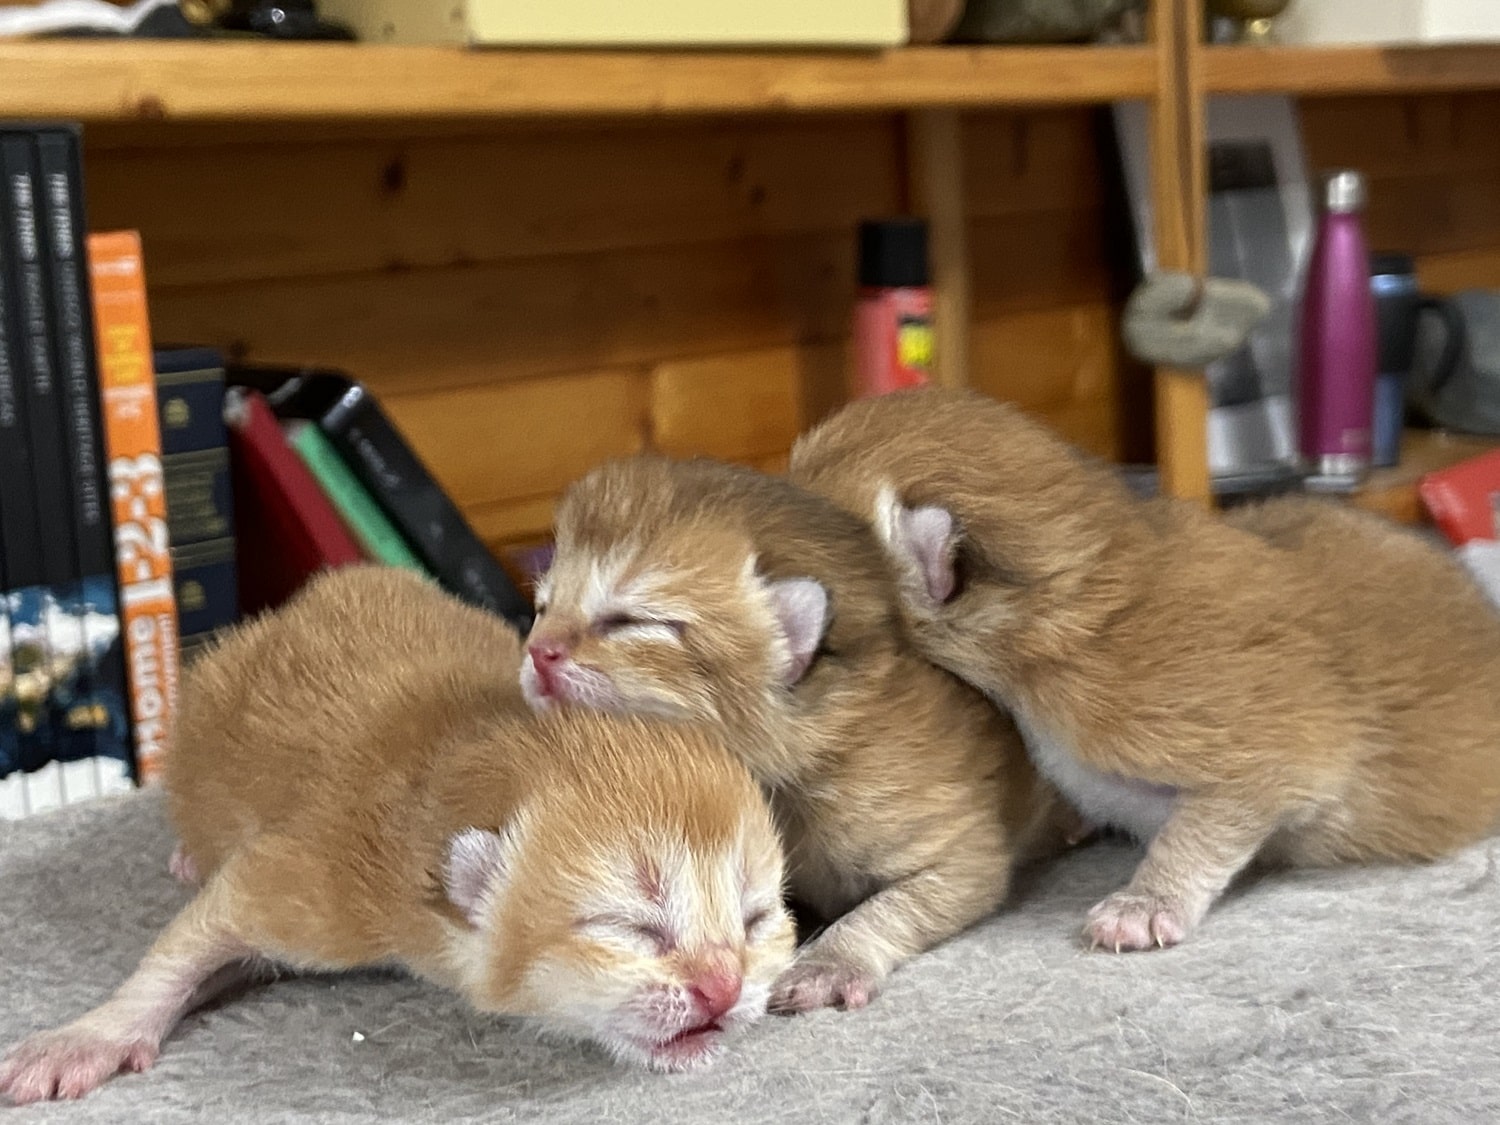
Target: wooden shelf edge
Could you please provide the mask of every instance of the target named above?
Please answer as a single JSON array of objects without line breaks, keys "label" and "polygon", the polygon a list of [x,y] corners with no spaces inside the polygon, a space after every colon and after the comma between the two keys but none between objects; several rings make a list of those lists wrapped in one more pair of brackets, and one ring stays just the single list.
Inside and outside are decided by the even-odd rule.
[{"label": "wooden shelf edge", "polygon": [[84,121],[232,121],[253,120],[519,118],[857,111],[1096,103],[1152,97],[1157,89],[1154,56],[1150,47],[919,47],[870,52],[555,51],[312,43],[126,41],[0,42],[0,118],[65,118]]},{"label": "wooden shelf edge", "polygon": [[1435,92],[1472,89],[1500,89],[1500,43],[1489,45],[1382,47],[1290,47],[1216,46],[1203,48],[1205,91],[1210,94],[1282,93],[1312,95],[1395,92]]},{"label": "wooden shelf edge", "polygon": [[1418,525],[1429,521],[1417,491],[1421,478],[1427,473],[1452,466],[1500,447],[1500,438],[1458,434],[1440,430],[1410,429],[1403,436],[1400,463],[1393,467],[1375,470],[1361,489],[1348,498],[1355,506],[1383,514],[1399,522]]}]

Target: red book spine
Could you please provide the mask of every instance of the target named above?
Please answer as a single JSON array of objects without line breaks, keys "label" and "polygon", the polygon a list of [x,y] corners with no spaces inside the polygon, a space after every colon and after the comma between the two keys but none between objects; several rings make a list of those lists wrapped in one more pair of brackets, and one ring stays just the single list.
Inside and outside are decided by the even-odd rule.
[{"label": "red book spine", "polygon": [[319,485],[287,441],[273,412],[259,392],[232,389],[224,410],[230,434],[235,491],[237,551],[241,577],[241,612],[248,615],[279,605],[318,571],[365,561],[365,556]]}]

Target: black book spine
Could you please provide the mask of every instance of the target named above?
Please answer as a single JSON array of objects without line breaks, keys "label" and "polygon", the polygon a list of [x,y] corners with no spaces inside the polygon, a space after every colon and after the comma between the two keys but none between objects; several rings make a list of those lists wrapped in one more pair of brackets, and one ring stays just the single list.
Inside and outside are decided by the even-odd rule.
[{"label": "black book spine", "polygon": [[56,128],[40,133],[37,139],[41,188],[41,233],[50,274],[53,322],[56,331],[57,381],[63,410],[79,591],[78,618],[83,633],[73,723],[93,731],[98,754],[126,762],[136,772],[121,621],[112,508],[109,496],[101,418],[102,400],[84,240],[86,231],[81,139],[76,128]]},{"label": "black book spine", "polygon": [[30,134],[22,132],[0,133],[0,171],[4,178],[5,232],[14,361],[18,431],[22,453],[11,458],[27,468],[25,476],[6,475],[8,506],[21,518],[7,521],[7,567],[12,586],[12,653],[23,739],[23,769],[34,770],[69,753],[54,715],[52,687],[59,670],[58,650],[64,646],[53,587],[74,581],[70,535],[61,525],[69,507],[61,448],[61,419],[56,400],[36,215],[36,165]]},{"label": "black book spine", "polygon": [[[11,654],[11,638],[9,604],[9,594],[3,550],[0,550],[0,780],[21,768],[21,759],[16,711],[15,680]],[[0,541],[4,541],[5,525],[3,509],[0,509]]]},{"label": "black book spine", "polygon": [[31,533],[21,522],[31,516],[13,501],[14,482],[22,482],[29,492],[30,474],[26,444],[19,412],[11,348],[12,326],[5,213],[6,208],[0,205],[0,778],[23,768],[23,757],[18,679],[10,621],[12,613],[12,589],[9,579],[8,552],[21,547],[23,538]]},{"label": "black book spine", "polygon": [[523,635],[531,629],[532,607],[469,526],[464,517],[413,452],[374,399],[357,383],[353,384],[316,422],[441,584],[462,599],[507,618]]}]

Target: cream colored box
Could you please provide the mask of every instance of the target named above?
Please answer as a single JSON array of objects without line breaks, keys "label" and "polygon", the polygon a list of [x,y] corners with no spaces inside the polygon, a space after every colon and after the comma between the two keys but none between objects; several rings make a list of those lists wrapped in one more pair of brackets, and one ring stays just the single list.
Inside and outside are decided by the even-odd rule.
[{"label": "cream colored box", "polygon": [[501,46],[606,47],[829,47],[874,48],[901,45],[908,39],[907,0],[319,0],[320,15],[350,25],[362,39],[373,42],[448,43]]},{"label": "cream colored box", "polygon": [[1279,39],[1290,44],[1373,44],[1486,42],[1500,40],[1500,0],[1294,0],[1286,12],[1275,21]]}]

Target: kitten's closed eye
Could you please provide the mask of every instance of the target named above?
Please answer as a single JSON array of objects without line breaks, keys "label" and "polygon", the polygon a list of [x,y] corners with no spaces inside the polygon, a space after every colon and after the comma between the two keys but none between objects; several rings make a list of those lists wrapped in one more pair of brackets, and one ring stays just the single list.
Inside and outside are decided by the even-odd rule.
[{"label": "kitten's closed eye", "polygon": [[628,632],[644,637],[652,636],[664,639],[680,640],[686,631],[686,623],[679,620],[662,619],[635,613],[615,612],[602,615],[593,622],[594,630],[602,635],[616,635]]},{"label": "kitten's closed eye", "polygon": [[676,940],[668,928],[657,922],[625,915],[604,914],[585,917],[575,922],[575,930],[603,944],[624,944],[640,951],[656,955],[666,955],[676,948]]},{"label": "kitten's closed eye", "polygon": [[746,914],[743,924],[747,942],[753,942],[762,936],[761,932],[771,917],[771,910],[767,908],[761,908]]}]

